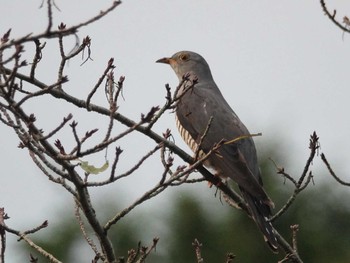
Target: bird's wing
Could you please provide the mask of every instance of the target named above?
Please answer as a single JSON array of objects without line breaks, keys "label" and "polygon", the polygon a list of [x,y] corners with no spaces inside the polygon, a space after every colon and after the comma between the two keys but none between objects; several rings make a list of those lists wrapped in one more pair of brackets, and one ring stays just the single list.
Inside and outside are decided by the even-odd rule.
[{"label": "bird's wing", "polygon": [[[199,84],[190,90],[182,97],[178,103],[176,111],[178,121],[183,128],[198,145],[209,124],[211,117],[213,118],[208,131],[205,136],[201,144],[201,149],[205,152],[209,152],[215,144],[223,140],[231,140],[243,135],[249,135],[248,130],[236,115],[227,103],[215,85],[208,88]],[[217,152],[217,154],[213,154],[209,159],[212,166],[223,176],[231,178],[241,187],[247,191],[252,195],[269,203],[269,199],[262,187],[259,169],[257,165],[257,160],[255,147],[252,138],[245,138],[231,144],[222,145]]]}]

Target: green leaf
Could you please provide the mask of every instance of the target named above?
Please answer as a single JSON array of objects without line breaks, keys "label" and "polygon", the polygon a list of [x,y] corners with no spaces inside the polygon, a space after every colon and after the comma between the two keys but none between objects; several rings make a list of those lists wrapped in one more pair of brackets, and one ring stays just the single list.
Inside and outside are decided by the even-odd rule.
[{"label": "green leaf", "polygon": [[98,174],[105,171],[109,166],[109,162],[107,160],[104,165],[99,168],[96,167],[92,165],[88,165],[90,164],[86,161],[81,161],[80,164],[81,167],[86,173],[91,174]]}]

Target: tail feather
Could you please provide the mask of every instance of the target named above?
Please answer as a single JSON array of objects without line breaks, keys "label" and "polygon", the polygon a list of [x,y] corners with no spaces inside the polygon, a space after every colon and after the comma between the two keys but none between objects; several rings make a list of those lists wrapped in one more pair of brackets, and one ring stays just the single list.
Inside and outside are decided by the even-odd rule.
[{"label": "tail feather", "polygon": [[271,215],[271,213],[270,206],[266,204],[261,200],[259,200],[243,189],[241,187],[240,189],[244,199],[247,203],[253,218],[262,233],[263,233],[265,242],[266,242],[274,253],[278,253],[278,243],[275,235],[274,232],[272,224],[268,220]]}]

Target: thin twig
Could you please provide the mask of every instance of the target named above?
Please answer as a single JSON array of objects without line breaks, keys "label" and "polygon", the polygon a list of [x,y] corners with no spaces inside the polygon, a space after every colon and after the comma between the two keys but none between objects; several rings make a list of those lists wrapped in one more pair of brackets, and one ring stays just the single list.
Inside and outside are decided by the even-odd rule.
[{"label": "thin twig", "polygon": [[116,181],[120,179],[128,176],[133,173],[138,169],[140,168],[140,167],[144,162],[146,160],[151,156],[157,151],[161,148],[161,145],[158,145],[155,147],[141,158],[134,166],[127,171],[117,176],[110,176],[110,178],[104,181],[100,182],[86,182],[86,184],[85,185],[89,187],[94,186],[100,186],[108,184]]},{"label": "thin twig", "polygon": [[69,112],[68,116],[63,118],[63,120],[56,128],[46,135],[40,138],[40,140],[46,140],[50,138],[54,135],[65,126],[66,123],[72,119],[73,115],[70,113]]},{"label": "thin twig", "polygon": [[193,243],[192,244],[192,245],[195,249],[195,251],[197,263],[203,263],[204,261],[201,255],[201,249],[202,245],[196,238]]},{"label": "thin twig", "polygon": [[68,185],[66,184],[65,179],[66,176],[62,178],[60,177],[56,178],[48,172],[45,168],[36,157],[34,153],[30,151],[29,153],[33,161],[42,172],[47,176],[49,180],[53,182],[61,185],[69,192],[74,196],[76,196],[76,192]]},{"label": "thin twig", "polygon": [[303,263],[299,255],[296,251],[294,251],[293,247],[291,247],[285,239],[278,233],[276,229],[274,229],[274,233],[277,239],[279,245],[286,253],[286,260],[288,257],[288,260],[283,261],[283,260],[278,262],[283,262],[290,261],[296,263]]},{"label": "thin twig", "polygon": [[161,176],[161,178],[159,182],[159,185],[162,185],[166,179],[167,174],[171,175],[169,176],[174,176],[174,174],[171,170],[170,168],[172,167],[174,159],[173,157],[169,155],[166,161],[165,158],[165,148],[163,144],[162,143],[161,152],[161,161],[164,167],[164,170]]},{"label": "thin twig", "polygon": [[329,19],[338,27],[345,32],[350,33],[350,29],[345,26],[344,26],[338,22],[335,18],[335,13],[333,14],[330,13],[326,6],[326,4],[324,0],[320,0],[321,5],[323,10]]},{"label": "thin twig", "polygon": [[[80,148],[82,144],[89,138],[99,130],[97,129],[93,129],[91,130],[86,132],[84,136],[83,137],[79,139],[80,143]],[[68,155],[67,155],[68,159],[70,159],[68,156],[71,155],[72,155],[78,151],[78,146],[75,146]],[[73,156],[73,159],[77,159],[75,158],[80,157],[82,156],[80,152],[78,157],[77,154]]]},{"label": "thin twig", "polygon": [[36,51],[33,60],[30,72],[30,76],[33,80],[35,76],[35,72],[36,68],[42,57],[42,50],[43,50],[45,46],[45,42],[42,46],[41,44],[39,40],[40,39],[38,39],[34,40],[34,42],[36,47]]},{"label": "thin twig", "polygon": [[107,75],[109,71],[114,69],[116,67],[113,65],[114,59],[115,58],[112,58],[108,61],[107,66],[102,75],[97,82],[92,90],[88,95],[86,101],[87,108],[89,111],[89,106],[92,98],[93,96],[96,92],[99,87]]},{"label": "thin twig", "polygon": [[299,229],[299,225],[295,224],[296,225],[291,225],[290,227],[292,231],[292,245],[295,252],[296,253],[298,252],[297,241],[297,233]]},{"label": "thin twig", "polygon": [[319,143],[319,138],[316,133],[317,132],[313,132],[313,133],[310,137],[309,149],[311,150],[310,153],[310,155],[308,159],[304,168],[303,172],[298,181],[298,187],[300,187],[303,182],[305,177],[306,177],[307,173],[310,168],[310,166],[312,163],[316,153],[320,146]]},{"label": "thin twig", "polygon": [[5,115],[6,119],[5,121],[4,117],[3,119],[0,113],[0,121],[6,125],[16,130],[17,129],[20,127],[14,123],[10,116],[1,104],[0,102],[0,111]]},{"label": "thin twig", "polygon": [[148,257],[152,250],[156,250],[156,246],[159,240],[158,236],[157,238],[156,236],[153,240],[153,241],[152,245],[148,248],[146,247],[142,247],[141,249],[142,253],[141,253],[140,257],[136,263],[144,263],[147,257]]},{"label": "thin twig", "polygon": [[[298,180],[298,182],[288,175],[288,177],[287,178],[295,184],[295,188],[292,194],[282,208],[269,219],[271,222],[275,220],[288,210],[287,209],[292,205],[292,204],[295,200],[298,194],[306,188],[306,187],[311,181],[313,177],[311,172],[308,173],[309,170],[314,158],[316,153],[319,148],[319,138],[316,133],[315,131],[310,137],[309,150],[310,148],[310,154],[307,160],[302,173]],[[287,174],[279,169],[277,173],[282,174],[286,177]],[[306,182],[305,180],[306,177]]]},{"label": "thin twig", "polygon": [[[104,227],[105,231],[108,231],[111,226],[117,222],[131,211],[137,206],[147,200],[152,198],[160,193],[166,189],[167,187],[172,185],[172,183],[189,174],[202,165],[203,162],[215,151],[223,144],[219,144],[214,147],[205,155],[201,158],[195,162],[186,169],[178,170],[178,173],[174,173],[172,177],[167,180],[168,181],[162,182],[162,181],[156,185],[151,189],[147,191],[138,199],[132,204],[123,210],[118,214],[108,221]],[[245,204],[237,194],[233,194],[232,190],[230,188],[230,196],[234,195],[234,199],[238,204],[239,206],[249,213],[249,211]],[[225,193],[229,193],[228,192],[225,187],[220,189],[224,189]],[[219,184],[219,182],[216,181],[217,184]],[[157,147],[162,147],[158,145]],[[219,180],[221,179],[216,179]]]},{"label": "thin twig", "polygon": [[[43,164],[53,172],[58,175],[65,179],[71,181],[71,179],[68,174],[63,171],[51,163],[42,152],[37,149],[33,148],[35,147],[30,147],[30,151],[29,153],[32,157],[32,154],[35,154],[43,163]],[[42,172],[43,171],[47,176],[50,176],[50,174],[43,168]],[[36,164],[39,164],[38,166],[39,168],[44,167],[40,164],[38,163],[33,159]],[[57,183],[63,184],[62,183],[62,182],[57,181]],[[54,180],[56,179],[52,178],[54,182],[56,181]]]},{"label": "thin twig", "polygon": [[334,179],[339,183],[346,186],[350,186],[350,183],[348,182],[346,182],[339,178],[335,173],[331,167],[327,159],[326,158],[324,153],[321,153],[321,158],[322,160],[325,164],[328,170]]},{"label": "thin twig", "polygon": [[[173,95],[172,104],[173,105],[174,105],[188,92],[194,88],[197,83],[198,85],[198,78],[195,76],[191,76],[191,74],[189,73],[187,73],[183,75],[182,79],[176,89]],[[180,90],[183,88],[182,92],[180,94]]]},{"label": "thin twig", "polygon": [[77,145],[76,146],[76,155],[79,156],[80,156],[81,146],[81,142],[78,135],[77,134],[76,128],[78,124],[77,122],[73,121],[70,125],[70,126],[72,129],[73,135]]},{"label": "thin twig", "polygon": [[62,77],[59,81],[47,87],[36,92],[31,93],[24,97],[17,103],[13,106],[17,107],[21,106],[24,102],[31,98],[41,96],[41,95],[50,93],[51,90],[57,87],[59,87],[64,83],[68,81],[69,80],[65,77]]},{"label": "thin twig", "polygon": [[6,216],[5,211],[3,207],[1,207],[0,210],[0,246],[0,262],[3,263],[5,262],[5,258],[6,242],[6,232],[3,227],[4,225],[5,227],[5,222]]},{"label": "thin twig", "polygon": [[171,96],[170,86],[167,83],[165,86],[167,94],[165,98],[166,98],[166,101],[162,108],[161,108],[153,118],[149,124],[147,128],[150,129],[153,127],[153,126],[160,118],[164,113],[166,110],[170,109],[173,103]]},{"label": "thin twig", "polygon": [[[101,143],[97,144],[91,148],[88,149],[82,152],[80,152],[79,157],[85,156],[90,154],[99,152],[103,150],[105,150],[106,146],[107,146],[113,143],[127,135],[132,132],[136,130],[138,126],[140,126],[142,122],[138,122],[140,123],[136,123],[135,126],[129,128],[123,132],[116,136],[106,141],[102,141]],[[62,160],[74,160],[78,157],[75,155],[59,155],[56,157]],[[76,146],[75,149],[77,149]]]},{"label": "thin twig", "polygon": [[41,247],[36,244],[29,238],[27,233],[33,233],[47,226],[48,225],[44,222],[41,226],[22,232],[15,230],[5,225],[4,224],[3,229],[7,232],[11,233],[19,237],[19,240],[24,240],[29,246],[33,248],[51,262],[54,263],[62,263],[50,253],[45,250]]},{"label": "thin twig", "polygon": [[48,226],[48,222],[46,219],[42,224],[38,226],[33,228],[34,229],[27,230],[22,233],[24,235],[32,234],[37,232],[44,228],[46,228]]},{"label": "thin twig", "polygon": [[105,258],[103,254],[98,251],[97,247],[92,239],[89,237],[87,232],[83,221],[81,217],[80,210],[79,202],[75,199],[75,215],[79,224],[79,226],[84,238],[94,252],[97,257],[102,260],[105,261]]},{"label": "thin twig", "polygon": [[213,120],[213,116],[211,116],[207,124],[206,128],[204,132],[200,138],[200,140],[196,147],[195,153],[194,155],[194,159],[197,160],[199,156],[199,155],[201,152],[201,147],[204,140],[208,133],[211,126],[211,124]]},{"label": "thin twig", "polygon": [[284,178],[289,180],[290,181],[295,185],[293,186],[297,186],[297,181],[291,176],[287,173],[285,171],[284,167],[279,167],[276,163],[272,158],[269,158],[269,159],[274,165],[277,171],[275,172],[278,174],[284,175],[283,176]]},{"label": "thin twig", "polygon": [[48,16],[48,25],[46,31],[49,32],[51,31],[52,26],[53,22],[51,21],[53,21],[52,6],[52,1],[54,0],[47,0],[48,12],[47,10]]},{"label": "thin twig", "polygon": [[0,46],[0,51],[11,47],[15,45],[20,43],[23,44],[23,43],[33,41],[37,39],[46,38],[50,39],[51,38],[56,38],[59,36],[65,36],[73,34],[77,32],[80,28],[88,25],[102,18],[115,9],[120,3],[121,5],[121,1],[113,1],[110,7],[103,11],[101,11],[94,17],[87,20],[86,21],[68,28],[63,29],[65,30],[46,31],[42,33],[35,35],[31,33],[26,35],[26,36],[18,38],[19,39],[12,40],[3,45]]},{"label": "thin twig", "polygon": [[113,181],[115,177],[115,172],[117,164],[119,160],[119,158],[121,154],[123,151],[120,147],[116,147],[115,154],[115,156],[114,161],[112,165],[111,174],[109,180],[109,181]]},{"label": "thin twig", "polygon": [[[172,164],[174,159],[171,152],[169,152],[167,160],[166,161],[165,154],[167,151],[167,149],[163,143],[162,146],[160,153],[160,159],[163,166],[169,175],[172,176],[173,174],[172,170],[169,168],[171,167],[170,163]],[[170,129],[167,129],[163,135],[164,138],[167,139],[171,137],[171,133]],[[165,173],[163,173],[160,182],[164,182],[165,179],[167,174]]]}]

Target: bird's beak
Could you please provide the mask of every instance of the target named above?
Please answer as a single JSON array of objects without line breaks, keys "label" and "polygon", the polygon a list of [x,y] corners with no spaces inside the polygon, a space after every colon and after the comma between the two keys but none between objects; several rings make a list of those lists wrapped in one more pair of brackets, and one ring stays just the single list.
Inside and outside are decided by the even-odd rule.
[{"label": "bird's beak", "polygon": [[171,64],[173,60],[174,59],[165,57],[163,58],[162,58],[156,61],[156,63],[160,63]]}]

